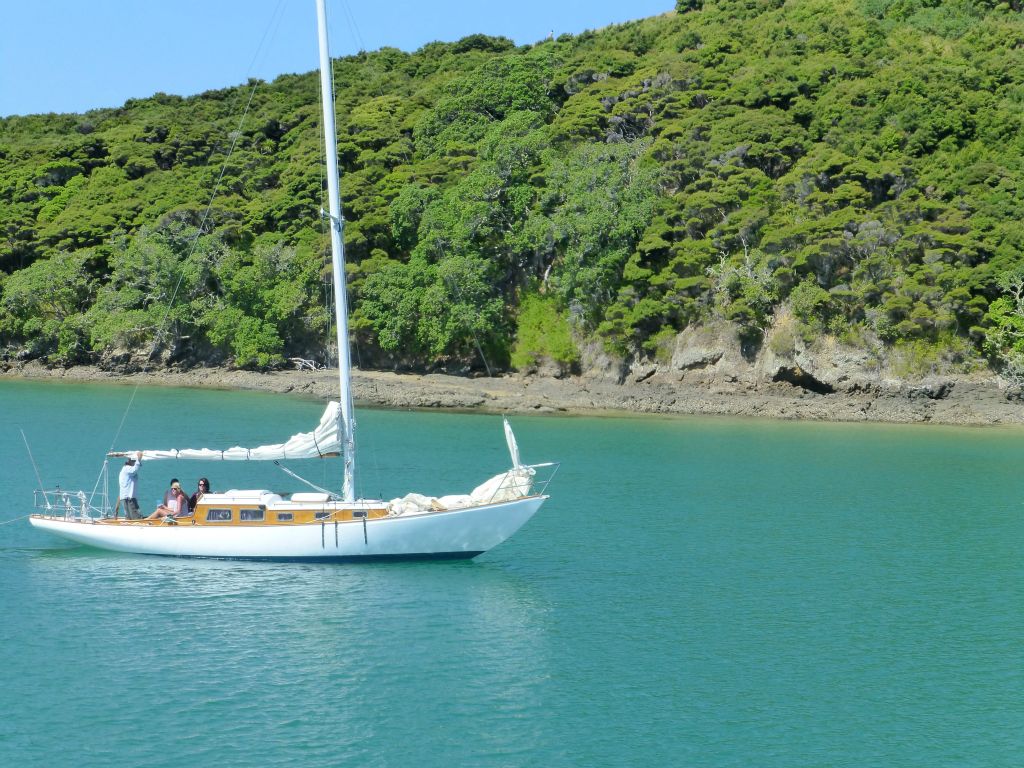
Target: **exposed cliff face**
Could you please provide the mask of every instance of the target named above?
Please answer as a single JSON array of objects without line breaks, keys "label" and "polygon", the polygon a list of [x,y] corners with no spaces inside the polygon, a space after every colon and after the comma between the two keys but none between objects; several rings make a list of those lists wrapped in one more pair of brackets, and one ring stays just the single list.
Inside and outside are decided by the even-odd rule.
[{"label": "exposed cliff face", "polygon": [[[778,417],[847,420],[910,421],[941,421],[951,423],[981,423],[1022,420],[1021,389],[987,372],[974,374],[934,373],[917,377],[895,375],[890,361],[880,359],[867,350],[843,345],[830,336],[808,342],[789,335],[779,344],[773,329],[755,355],[746,354],[734,328],[728,322],[688,328],[677,336],[671,360],[667,365],[637,365],[629,372],[633,384],[645,382],[652,386],[665,382],[684,390],[704,390],[715,397],[746,397],[751,403],[762,402],[764,415]],[[734,412],[757,415],[757,410],[739,406]],[[788,399],[803,404],[795,408],[782,403]],[[720,412],[717,407],[709,405],[708,412]]]},{"label": "exposed cliff face", "polygon": [[[674,373],[681,382],[713,389],[725,386],[732,390],[758,390],[784,384],[805,392],[820,395],[896,392],[914,388],[931,387],[938,381],[965,378],[961,376],[934,376],[912,379],[895,375],[886,363],[876,358],[868,350],[844,346],[831,337],[823,337],[809,344],[800,339],[788,339],[788,348],[766,343],[753,355],[745,354],[733,327],[725,323],[687,328],[677,336],[670,364],[658,367],[659,373]],[[995,377],[987,374],[975,380],[996,383]]]}]

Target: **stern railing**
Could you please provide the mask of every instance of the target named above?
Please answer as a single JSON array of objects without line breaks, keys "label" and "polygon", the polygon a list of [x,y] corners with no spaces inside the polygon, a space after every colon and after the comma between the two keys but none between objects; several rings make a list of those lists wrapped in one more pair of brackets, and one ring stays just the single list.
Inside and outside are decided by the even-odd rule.
[{"label": "stern railing", "polygon": [[51,517],[62,517],[69,520],[91,520],[104,517],[104,509],[91,504],[87,495],[84,491],[71,491],[58,488],[51,490],[34,490],[34,507],[45,515]]}]

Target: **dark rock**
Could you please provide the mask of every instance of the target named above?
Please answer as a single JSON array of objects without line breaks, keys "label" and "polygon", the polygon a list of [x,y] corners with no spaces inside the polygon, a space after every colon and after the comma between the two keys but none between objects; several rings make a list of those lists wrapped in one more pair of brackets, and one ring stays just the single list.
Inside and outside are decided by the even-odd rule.
[{"label": "dark rock", "polygon": [[820,381],[798,366],[780,368],[773,378],[775,382],[784,381],[803,390],[823,395],[834,394],[835,390],[830,384]]}]

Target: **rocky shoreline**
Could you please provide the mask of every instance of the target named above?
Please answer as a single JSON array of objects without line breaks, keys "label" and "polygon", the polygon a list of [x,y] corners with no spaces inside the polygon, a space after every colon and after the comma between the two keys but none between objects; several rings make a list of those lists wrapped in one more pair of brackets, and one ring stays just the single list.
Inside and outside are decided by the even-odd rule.
[{"label": "rocky shoreline", "polygon": [[[1019,391],[993,378],[954,376],[907,382],[874,377],[838,388],[795,368],[781,367],[772,378],[709,374],[710,365],[652,367],[611,375],[604,373],[570,377],[508,375],[490,378],[473,378],[436,374],[405,374],[377,371],[354,371],[353,395],[360,404],[392,408],[432,408],[497,412],[597,414],[628,413],[713,415],[854,422],[931,423],[958,425],[1024,425],[1024,402]],[[182,371],[170,370],[122,375],[87,366],[49,368],[38,363],[7,364],[0,378],[35,380],[98,381],[131,385],[200,387],[289,393],[325,399],[336,395],[336,372],[330,370],[258,372],[205,368]]]}]

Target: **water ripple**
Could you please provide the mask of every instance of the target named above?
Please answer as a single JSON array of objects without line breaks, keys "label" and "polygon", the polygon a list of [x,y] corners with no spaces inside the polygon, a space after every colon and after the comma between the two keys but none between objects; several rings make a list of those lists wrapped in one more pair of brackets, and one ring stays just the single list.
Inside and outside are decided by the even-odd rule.
[{"label": "water ripple", "polygon": [[[0,707],[0,764],[63,766],[366,766],[679,765],[726,766],[1012,766],[1023,752],[1024,618],[1024,521],[1016,489],[1023,452],[1017,433],[683,420],[517,419],[520,442],[568,460],[550,504],[511,541],[476,562],[339,566],[164,559],[110,554],[60,544],[17,524],[0,529]],[[362,431],[392,433],[395,465],[421,466],[422,448],[406,443],[441,426],[453,435],[448,473],[479,461],[472,448],[492,438],[486,418],[459,415],[372,413],[363,416]],[[30,471],[13,452],[0,465],[0,482],[9,496],[31,498]],[[189,408],[200,416],[234,408],[224,393],[188,393]],[[305,419],[309,405],[274,399],[281,421]],[[19,389],[19,408],[39,394],[39,420],[50,412],[44,389]],[[252,407],[233,415],[243,425]]]}]

